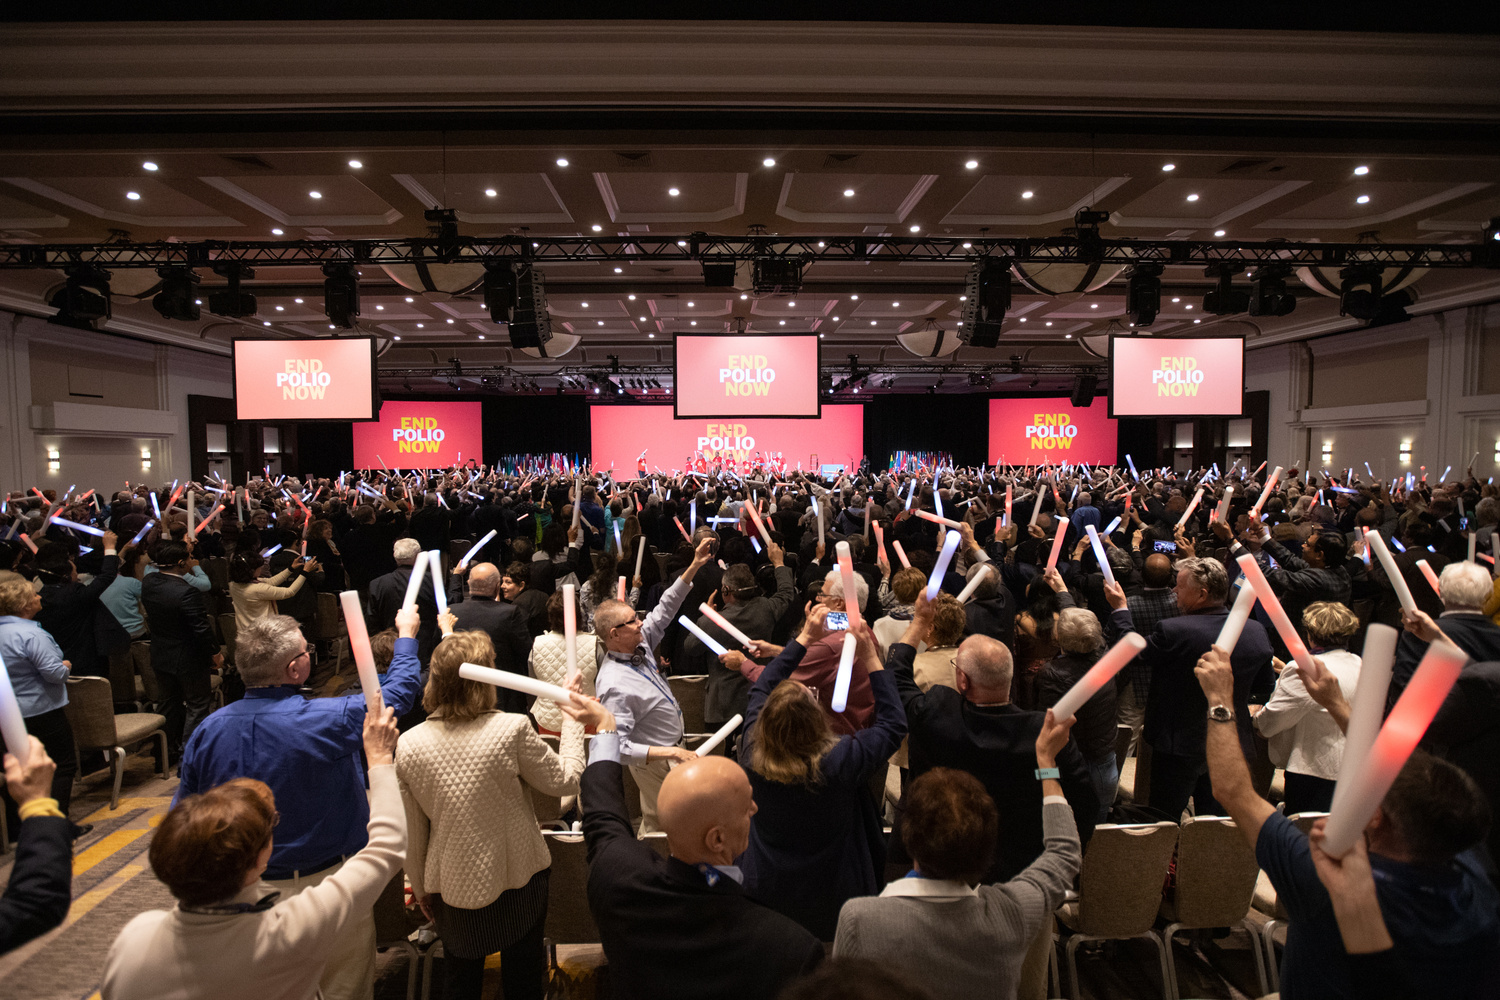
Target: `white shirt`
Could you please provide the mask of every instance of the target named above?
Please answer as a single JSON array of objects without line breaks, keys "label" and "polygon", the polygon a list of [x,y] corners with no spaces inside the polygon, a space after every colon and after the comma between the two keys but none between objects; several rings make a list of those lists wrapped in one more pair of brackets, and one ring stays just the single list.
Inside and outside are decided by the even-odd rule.
[{"label": "white shirt", "polygon": [[[1341,764],[1345,737],[1332,718],[1307,692],[1295,663],[1288,663],[1281,674],[1272,697],[1253,721],[1257,731],[1269,740],[1269,755],[1274,764],[1290,772],[1332,780],[1337,779]],[[1344,697],[1352,704],[1360,673],[1360,657],[1345,650],[1330,650],[1318,656],[1337,678]]]}]

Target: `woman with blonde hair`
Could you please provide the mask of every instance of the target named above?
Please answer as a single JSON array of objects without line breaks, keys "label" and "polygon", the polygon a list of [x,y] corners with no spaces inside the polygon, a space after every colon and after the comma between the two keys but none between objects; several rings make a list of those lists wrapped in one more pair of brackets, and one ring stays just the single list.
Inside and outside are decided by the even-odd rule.
[{"label": "woman with blonde hair", "polygon": [[[1063,695],[1094,666],[1105,648],[1100,622],[1093,612],[1077,607],[1067,607],[1059,611],[1054,622],[1053,635],[1060,652],[1041,669],[1036,680],[1037,710],[1044,711],[1054,706]],[[1097,822],[1104,822],[1116,795],[1119,777],[1115,749],[1117,700],[1115,683],[1107,683],[1077,711],[1072,733],[1087,763],[1099,803]]]},{"label": "woman with blonde hair", "polygon": [[406,871],[421,909],[435,924],[444,944],[445,996],[452,999],[480,997],[486,956],[500,952],[505,996],[511,1000],[543,997],[546,984],[546,959],[543,937],[548,895],[549,852],[541,835],[526,786],[550,796],[575,795],[584,766],[583,726],[570,719],[562,725],[560,751],[555,753],[535,731],[527,715],[498,711],[494,687],[459,676],[463,663],[494,667],[494,648],[486,632],[468,631],[449,634],[433,651],[423,702],[427,720],[404,734],[397,749],[396,765],[409,831]]},{"label": "woman with blonde hair", "polygon": [[[1256,730],[1269,741],[1269,755],[1274,764],[1285,769],[1285,813],[1328,812],[1342,760],[1345,736],[1328,712],[1316,703],[1307,692],[1295,662],[1282,667],[1273,695],[1263,707],[1250,706]],[[1309,650],[1338,680],[1344,698],[1352,703],[1361,668],[1361,659],[1345,648],[1359,629],[1358,619],[1348,607],[1334,602],[1316,602],[1307,606],[1303,614]]]},{"label": "woman with blonde hair", "polygon": [[885,773],[888,761],[907,731],[906,718],[891,675],[884,671],[868,624],[857,630],[856,670],[867,671],[875,705],[871,725],[851,735],[835,736],[814,692],[791,677],[808,647],[829,635],[826,606],[812,609],[799,634],[763,671],[750,692],[746,721],[747,738],[743,755],[758,811],[752,821],[748,847],[741,861],[747,891],[760,901],[796,921],[824,941],[832,941],[842,904],[848,899],[878,893],[885,856],[882,829],[870,780]]}]

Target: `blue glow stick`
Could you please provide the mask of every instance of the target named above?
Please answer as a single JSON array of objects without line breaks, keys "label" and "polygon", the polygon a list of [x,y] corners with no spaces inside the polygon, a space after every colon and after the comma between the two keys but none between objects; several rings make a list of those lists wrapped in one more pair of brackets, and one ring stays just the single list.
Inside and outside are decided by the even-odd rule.
[{"label": "blue glow stick", "polygon": [[1400,552],[1405,552],[1406,550],[1405,546],[1396,538],[1392,536],[1391,541],[1392,545]]},{"label": "blue glow stick", "polygon": [[1127,452],[1127,460],[1132,476],[1137,481],[1141,480],[1133,462],[1133,457]]},{"label": "blue glow stick", "polygon": [[104,531],[96,527],[75,522],[65,519],[59,518],[55,518],[52,523],[66,527],[86,532],[93,535],[103,537]]},{"label": "blue glow stick", "polygon": [[161,516],[157,495],[154,491],[150,495],[153,510],[156,515],[157,520],[159,520]]},{"label": "blue glow stick", "polygon": [[1439,484],[1442,484],[1445,480],[1447,476],[1451,471],[1451,465],[1446,467],[1444,472],[1439,480]]},{"label": "blue glow stick", "polygon": [[613,526],[616,553],[622,552],[621,531],[620,522],[616,521]]},{"label": "blue glow stick", "polygon": [[147,523],[132,539],[130,545],[138,544],[141,540],[151,529],[158,521],[152,520]]},{"label": "blue glow stick", "polygon": [[1116,516],[1104,530],[1103,534],[1108,535],[1112,535],[1122,521],[1122,517]]},{"label": "blue glow stick", "polygon": [[758,554],[762,551],[762,548],[759,539],[751,535],[750,540],[755,552]]},{"label": "blue glow stick", "polygon": [[273,554],[281,549],[283,546],[279,544],[275,546],[265,549],[260,553],[263,558],[268,558]]},{"label": "blue glow stick", "polygon": [[690,501],[690,533],[696,532],[696,498]]}]

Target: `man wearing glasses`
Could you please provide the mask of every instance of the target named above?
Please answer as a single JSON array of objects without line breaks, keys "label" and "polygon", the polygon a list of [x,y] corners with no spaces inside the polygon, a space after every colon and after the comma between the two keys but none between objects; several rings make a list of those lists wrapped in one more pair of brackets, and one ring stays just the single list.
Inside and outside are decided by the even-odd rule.
[{"label": "man wearing glasses", "polygon": [[696,754],[678,746],[684,735],[682,712],[658,666],[653,652],[691,589],[694,576],[710,560],[716,539],[710,538],[698,542],[693,561],[661,596],[657,605],[642,622],[631,605],[616,600],[601,601],[594,615],[595,632],[607,651],[596,677],[597,698],[613,713],[618,727],[620,762],[628,766],[640,790],[642,817],[641,833],[658,832],[656,797],[672,761],[695,760]]},{"label": "man wearing glasses", "polygon": [[[312,670],[307,643],[295,619],[277,614],[253,622],[238,632],[235,662],[247,688],[245,697],[206,717],[185,746],[174,805],[184,796],[202,792],[234,778],[247,777],[265,782],[272,790],[281,817],[264,880],[280,890],[282,901],[325,880],[366,844],[369,809],[361,760],[366,701],[359,691],[343,697],[309,699],[301,688]],[[333,945],[319,986],[324,1000],[368,1000],[373,994],[376,935],[372,911],[357,915]],[[421,623],[417,610],[400,610],[396,616],[398,640],[381,689],[384,705],[394,708],[398,717],[411,710],[421,692],[416,636]]]}]

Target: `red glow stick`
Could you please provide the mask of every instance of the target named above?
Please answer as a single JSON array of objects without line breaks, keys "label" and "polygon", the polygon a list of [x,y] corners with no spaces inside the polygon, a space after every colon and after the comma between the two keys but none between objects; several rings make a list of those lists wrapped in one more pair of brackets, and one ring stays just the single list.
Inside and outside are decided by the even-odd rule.
[{"label": "red glow stick", "polygon": [[1065,722],[1075,716],[1076,712],[1112,679],[1146,647],[1146,639],[1137,633],[1131,632],[1126,634],[1109,650],[1053,706],[1054,717],[1059,722]]},{"label": "red glow stick", "polygon": [[911,565],[899,540],[893,540],[892,546],[904,568],[910,568]]},{"label": "red glow stick", "polygon": [[342,591],[339,596],[346,624],[350,645],[368,710],[377,711],[382,703],[381,690],[365,621],[357,591]]},{"label": "red glow stick", "polygon": [[1439,578],[1437,574],[1426,560],[1417,560],[1415,564],[1421,571],[1434,591],[1441,597]]},{"label": "red glow stick", "polygon": [[1055,568],[1062,548],[1067,528],[1069,523],[1066,519],[1059,517],[1057,529],[1047,563],[1049,569]]},{"label": "red glow stick", "polygon": [[1305,676],[1316,678],[1320,676],[1320,671],[1302,640],[1297,634],[1290,620],[1268,581],[1252,554],[1246,553],[1236,560],[1258,599],[1275,626],[1289,652]]}]

